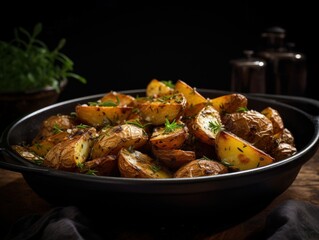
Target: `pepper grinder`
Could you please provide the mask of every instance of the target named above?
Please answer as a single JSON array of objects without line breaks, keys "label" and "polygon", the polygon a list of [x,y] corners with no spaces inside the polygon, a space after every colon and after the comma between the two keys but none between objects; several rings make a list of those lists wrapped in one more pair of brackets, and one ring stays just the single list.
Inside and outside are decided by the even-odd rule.
[{"label": "pepper grinder", "polygon": [[235,92],[250,93],[265,93],[266,89],[265,83],[266,69],[265,71],[266,62],[260,59],[253,57],[254,52],[252,49],[243,51],[245,58],[232,60],[230,61],[232,69],[231,70],[231,91]]},{"label": "pepper grinder", "polygon": [[294,43],[285,43],[286,32],[283,28],[275,27],[268,29],[262,33],[263,47],[258,53],[258,56],[265,60],[267,64],[266,81],[266,92],[272,94],[295,95],[304,95],[306,90],[307,80],[306,58],[305,55],[294,50]]}]

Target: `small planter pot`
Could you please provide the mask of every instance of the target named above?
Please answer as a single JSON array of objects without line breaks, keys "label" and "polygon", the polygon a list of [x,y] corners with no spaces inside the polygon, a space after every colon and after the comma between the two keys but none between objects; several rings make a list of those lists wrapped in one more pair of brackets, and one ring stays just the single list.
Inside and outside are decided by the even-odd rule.
[{"label": "small planter pot", "polygon": [[46,88],[42,90],[27,92],[3,93],[0,92],[0,119],[1,125],[0,129],[5,127],[14,120],[34,111],[39,109],[50,105],[56,103],[61,93],[65,88],[67,84],[67,80],[66,80],[62,82],[61,81],[60,92],[58,92],[52,88]]}]

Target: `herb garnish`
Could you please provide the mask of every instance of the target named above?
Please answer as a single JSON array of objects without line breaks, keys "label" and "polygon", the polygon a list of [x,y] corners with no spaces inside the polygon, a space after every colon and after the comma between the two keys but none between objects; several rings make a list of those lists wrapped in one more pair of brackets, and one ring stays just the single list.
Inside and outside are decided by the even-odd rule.
[{"label": "herb garnish", "polygon": [[214,121],[210,121],[209,123],[209,127],[214,134],[215,134],[222,130],[223,129],[223,125],[216,120]]},{"label": "herb garnish", "polygon": [[165,84],[167,87],[174,88],[175,87],[175,83],[174,85],[173,82],[170,80],[166,81],[164,80],[160,81]]},{"label": "herb garnish", "polygon": [[120,101],[117,95],[116,97],[117,102],[116,100],[116,102],[109,100],[110,101],[98,102],[100,101],[96,102],[90,102],[88,103],[90,107],[91,106],[98,106],[109,107],[113,106],[114,107],[119,105],[120,103]]},{"label": "herb garnish", "polygon": [[248,108],[246,107],[239,107],[237,110],[237,112],[240,112],[238,113],[243,112],[247,112],[248,110]]},{"label": "herb garnish", "polygon": [[178,128],[180,128],[185,127],[183,126],[185,125],[176,123],[175,119],[170,123],[168,119],[166,117],[165,123],[165,127],[164,134],[172,132]]},{"label": "herb garnish", "polygon": [[62,132],[62,131],[59,125],[55,124],[54,124],[53,128],[52,132],[53,130],[53,134],[56,134]]}]

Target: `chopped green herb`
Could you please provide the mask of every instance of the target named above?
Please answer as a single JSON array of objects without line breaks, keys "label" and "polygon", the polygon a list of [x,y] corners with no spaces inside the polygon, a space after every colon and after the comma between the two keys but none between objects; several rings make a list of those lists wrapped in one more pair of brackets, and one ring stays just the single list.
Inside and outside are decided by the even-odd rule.
[{"label": "chopped green herb", "polygon": [[170,123],[168,119],[166,117],[165,123],[165,127],[164,134],[166,134],[174,131],[178,128],[180,128],[185,127],[183,126],[185,125],[176,123],[175,119]]},{"label": "chopped green herb", "polygon": [[175,88],[175,84],[172,84],[174,83],[170,80],[166,81],[164,80],[160,82],[164,83],[167,87],[174,88]]},{"label": "chopped green herb", "polygon": [[237,112],[247,112],[248,110],[248,108],[244,107],[239,107],[237,110]]},{"label": "chopped green herb", "polygon": [[90,128],[90,126],[88,125],[82,124],[82,123],[78,125],[75,127],[81,129]]},{"label": "chopped green herb", "polygon": [[161,167],[158,165],[152,165],[151,164],[150,169],[155,173],[161,170]]},{"label": "chopped green herb", "polygon": [[96,173],[98,173],[98,171],[90,169],[87,169],[89,170],[85,173],[88,175],[92,175],[96,176]]},{"label": "chopped green herb", "polygon": [[137,118],[136,120],[130,121],[126,121],[124,122],[128,124],[135,125],[136,126],[144,129],[147,125],[151,125],[151,123],[142,124]]},{"label": "chopped green herb", "polygon": [[222,130],[223,129],[223,125],[216,120],[214,121],[210,121],[209,123],[209,127],[214,134],[215,134]]},{"label": "chopped green herb", "polygon": [[62,131],[59,125],[55,124],[54,124],[53,128],[52,132],[53,130],[53,134],[56,134],[62,132]]},{"label": "chopped green herb", "polygon": [[110,101],[112,100],[101,102],[89,102],[88,105],[91,106],[99,106],[108,107],[112,107],[112,106],[114,107],[119,105],[120,101],[118,97],[116,96],[117,101],[116,102]]}]

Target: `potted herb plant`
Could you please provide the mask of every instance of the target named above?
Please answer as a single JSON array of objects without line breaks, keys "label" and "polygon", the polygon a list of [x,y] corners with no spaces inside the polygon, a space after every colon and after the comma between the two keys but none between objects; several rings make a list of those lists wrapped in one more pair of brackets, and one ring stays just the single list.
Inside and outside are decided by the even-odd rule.
[{"label": "potted herb plant", "polygon": [[56,102],[61,92],[65,87],[69,79],[74,79],[83,83],[87,82],[85,78],[73,72],[73,61],[60,51],[65,46],[65,39],[61,39],[56,48],[51,51],[45,43],[38,38],[42,30],[42,24],[38,22],[31,33],[23,28],[18,28],[14,30],[15,35],[13,40],[9,42],[4,41],[0,41],[0,103],[1,113],[0,120],[4,118],[8,120],[31,112],[42,107],[49,105]]}]

